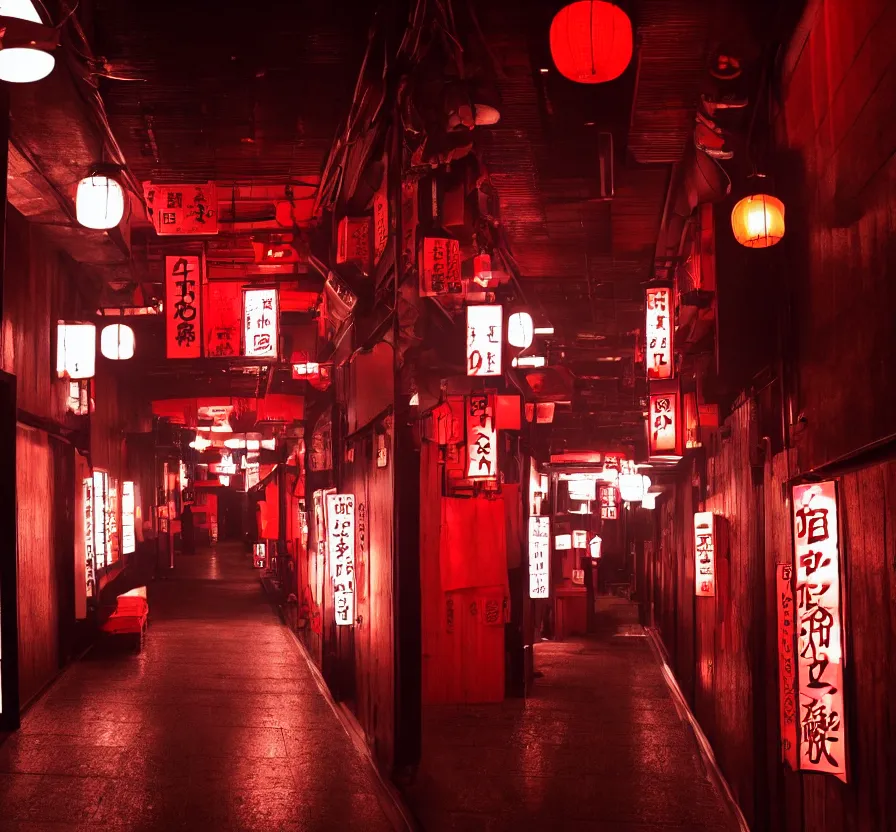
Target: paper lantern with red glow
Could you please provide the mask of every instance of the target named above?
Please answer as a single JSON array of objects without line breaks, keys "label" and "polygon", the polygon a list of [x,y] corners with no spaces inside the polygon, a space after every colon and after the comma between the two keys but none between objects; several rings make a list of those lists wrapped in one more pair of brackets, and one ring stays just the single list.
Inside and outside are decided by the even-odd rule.
[{"label": "paper lantern with red glow", "polygon": [[550,28],[550,46],[553,59],[558,71],[572,81],[591,84],[612,81],[623,73],[631,61],[633,46],[631,21],[624,11],[614,4],[597,0],[580,0],[561,9],[554,18]]},{"label": "paper lantern with red glow", "polygon": [[533,320],[530,314],[526,312],[517,312],[510,315],[508,322],[507,339],[509,344],[514,347],[524,349],[530,346],[533,340],[534,334]]},{"label": "paper lantern with red glow", "polygon": [[79,182],[76,195],[76,213],[78,222],[84,227],[97,230],[106,230],[116,227],[120,222],[124,213],[124,192],[120,183],[109,173],[97,169]]},{"label": "paper lantern with red glow", "polygon": [[111,360],[127,360],[133,357],[135,349],[135,335],[133,329],[126,325],[120,324],[113,324],[105,327],[101,332],[100,345],[101,352],[104,357]]},{"label": "paper lantern with red glow", "polygon": [[753,248],[765,248],[775,245],[783,238],[785,231],[785,207],[781,200],[765,194],[754,194],[738,201],[731,214],[732,229],[736,240],[743,246]]}]

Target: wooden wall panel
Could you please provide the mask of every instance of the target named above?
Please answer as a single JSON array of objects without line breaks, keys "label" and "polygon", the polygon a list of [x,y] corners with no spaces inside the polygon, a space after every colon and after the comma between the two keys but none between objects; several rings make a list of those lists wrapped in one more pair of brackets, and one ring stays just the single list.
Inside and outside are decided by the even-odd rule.
[{"label": "wooden wall panel", "polygon": [[42,432],[18,425],[17,432],[17,544],[20,699],[23,708],[55,675],[59,670],[57,578],[54,550],[54,476],[51,450],[47,436]]}]

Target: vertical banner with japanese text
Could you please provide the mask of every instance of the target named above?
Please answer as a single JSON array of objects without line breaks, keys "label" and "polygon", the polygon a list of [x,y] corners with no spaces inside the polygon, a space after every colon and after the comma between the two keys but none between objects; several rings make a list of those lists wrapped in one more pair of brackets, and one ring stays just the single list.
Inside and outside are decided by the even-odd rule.
[{"label": "vertical banner with japanese text", "polygon": [[461,271],[460,249],[458,240],[438,237],[424,237],[421,246],[419,268],[420,283],[419,287],[420,295],[427,297],[446,295],[463,296],[464,288]]},{"label": "vertical banner with japanese text", "polygon": [[695,594],[699,597],[710,597],[715,595],[715,571],[716,541],[715,516],[710,512],[696,512],[694,516],[695,542]]},{"label": "vertical banner with japanese text", "polygon": [[546,516],[530,516],[528,531],[529,597],[535,599],[549,597],[550,535],[550,518]]},{"label": "vertical banner with japanese text", "polygon": [[467,409],[466,430],[468,457],[467,479],[497,479],[497,455],[498,445],[495,421],[495,399],[493,394],[481,394],[471,394],[467,399]]},{"label": "vertical banner with japanese text", "polygon": [[671,302],[672,298],[671,288],[663,287],[651,287],[646,290],[646,352],[645,356],[648,379],[670,379],[673,375],[673,326]]},{"label": "vertical banner with japanese text", "polygon": [[845,714],[843,682],[843,634],[841,618],[841,577],[836,484],[833,480],[794,486],[792,491],[796,611],[799,708],[799,769],[834,775],[843,782],[847,781]]},{"label": "vertical banner with japanese text", "polygon": [[466,356],[467,376],[496,376],[502,374],[503,314],[503,307],[499,305],[468,305],[466,309],[467,339]]},{"label": "vertical banner with japanese text", "polygon": [[796,672],[794,650],[794,630],[795,612],[792,585],[793,568],[791,564],[777,564],[777,585],[779,692],[780,716],[781,750],[782,759],[793,771],[797,771],[797,731]]},{"label": "vertical banner with japanese text", "polygon": [[678,393],[652,393],[649,397],[649,420],[648,424],[649,438],[649,457],[680,457],[682,453],[682,445],[681,424]]},{"label": "vertical banner with japanese text", "polygon": [[330,560],[330,571],[333,582],[336,624],[340,626],[354,625],[354,596],[355,592],[354,579],[355,551],[355,503],[353,494],[330,493],[326,495],[327,543]]},{"label": "vertical banner with japanese text", "polygon": [[203,336],[206,357],[228,357],[240,355],[242,285],[236,281],[207,281],[205,288],[203,311]]},{"label": "vertical banner with japanese text", "polygon": [[244,355],[248,357],[267,358],[278,358],[279,325],[278,290],[272,286],[271,287],[244,289],[243,330]]},{"label": "vertical banner with japanese text", "polygon": [[201,280],[200,257],[192,255],[166,256],[165,306],[164,311],[166,322],[166,354],[168,359],[192,359],[201,357],[200,325],[201,321]]}]

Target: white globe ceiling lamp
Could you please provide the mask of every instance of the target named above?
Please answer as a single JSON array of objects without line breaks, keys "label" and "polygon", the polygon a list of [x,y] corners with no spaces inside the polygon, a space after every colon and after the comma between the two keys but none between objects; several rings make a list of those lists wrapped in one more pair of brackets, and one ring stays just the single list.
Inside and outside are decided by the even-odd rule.
[{"label": "white globe ceiling lamp", "polygon": [[105,327],[101,332],[100,347],[102,355],[111,360],[127,360],[133,357],[135,350],[135,333],[129,326],[121,324],[113,324]]},{"label": "white globe ceiling lamp", "polygon": [[41,80],[51,73],[55,65],[55,59],[51,52],[59,44],[59,33],[57,28],[43,24],[32,0],[0,0],[0,29],[4,30],[0,52],[0,80],[12,83],[29,83]]},{"label": "white globe ceiling lamp", "polygon": [[125,199],[124,190],[117,178],[118,167],[107,165],[96,165],[85,178],[79,182],[76,197],[76,212],[78,222],[84,227],[97,230],[106,230],[116,227],[121,221],[124,213]]},{"label": "white globe ceiling lamp", "polygon": [[517,312],[509,315],[507,334],[508,345],[522,349],[528,348],[532,343],[534,335],[534,327],[532,318],[530,314],[526,312]]}]

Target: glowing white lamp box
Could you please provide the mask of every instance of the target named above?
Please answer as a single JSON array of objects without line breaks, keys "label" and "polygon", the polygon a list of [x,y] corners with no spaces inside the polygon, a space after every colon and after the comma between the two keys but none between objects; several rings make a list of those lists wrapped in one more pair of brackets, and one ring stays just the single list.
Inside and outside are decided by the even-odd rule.
[{"label": "glowing white lamp box", "polygon": [[695,571],[696,586],[695,587],[696,595],[700,597],[710,597],[715,595],[716,524],[714,515],[710,512],[696,512],[694,516],[696,566]]},{"label": "glowing white lamp box", "polygon": [[499,305],[467,305],[466,310],[466,363],[468,376],[497,376],[502,374],[502,353],[503,307]]},{"label": "glowing white lamp box", "polygon": [[255,543],[253,546],[253,564],[254,568],[262,569],[265,568],[267,559],[266,554],[266,543]]},{"label": "glowing white lamp box", "polygon": [[647,375],[649,379],[668,379],[673,377],[673,329],[672,320],[671,289],[667,287],[651,287],[646,290],[646,359]]},{"label": "glowing white lamp box", "polygon": [[560,534],[555,536],[554,544],[556,550],[568,550],[572,549],[572,538],[571,534]]},{"label": "glowing white lamp box", "polygon": [[267,288],[250,289],[244,290],[243,333],[244,355],[259,358],[278,358],[279,324],[278,289],[271,287]]},{"label": "glowing white lamp box", "polygon": [[596,498],[596,476],[584,474],[582,475],[571,475],[567,480],[567,486],[570,499],[577,501],[594,501]]},{"label": "glowing white lamp box", "polygon": [[528,528],[529,580],[529,597],[535,599],[549,597],[550,538],[550,518],[546,516],[530,516]]},{"label": "glowing white lamp box", "polygon": [[601,556],[602,538],[595,536],[589,542],[589,554],[592,559],[599,559]]},{"label": "glowing white lamp box", "polygon": [[574,530],[572,533],[572,543],[574,549],[587,549],[587,532],[584,530]]},{"label": "glowing white lamp box", "polygon": [[497,473],[498,436],[495,421],[495,396],[487,394],[474,394],[466,398],[466,435],[468,456],[467,479],[496,479]]},{"label": "glowing white lamp box", "polygon": [[131,554],[135,552],[136,547],[135,514],[136,510],[134,485],[133,481],[123,481],[122,486],[122,554]]},{"label": "glowing white lamp box", "polygon": [[844,646],[841,613],[841,557],[838,532],[838,495],[834,480],[793,486],[792,493],[798,670],[799,746],[798,764],[800,770],[832,775],[847,782],[846,750],[847,746],[843,667]]},{"label": "glowing white lamp box", "polygon": [[107,564],[107,558],[109,554],[109,525],[107,516],[108,510],[109,484],[108,473],[96,469],[92,474],[93,486],[93,522],[95,569],[103,569]]},{"label": "glowing white lamp box", "polygon": [[330,560],[330,570],[333,583],[336,625],[349,626],[354,624],[355,595],[354,576],[355,554],[355,499],[353,494],[330,493],[326,495],[327,533],[327,543]]},{"label": "glowing white lamp box", "polygon": [[93,378],[95,374],[96,339],[96,329],[94,324],[80,323],[68,323],[60,321],[57,325],[57,377],[62,378],[67,377],[72,380]]}]

